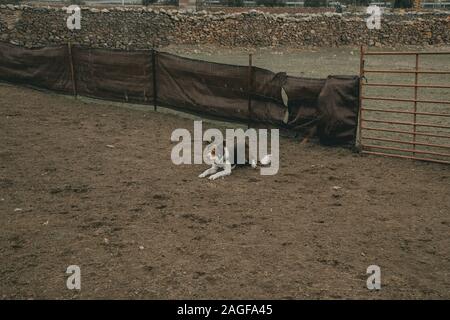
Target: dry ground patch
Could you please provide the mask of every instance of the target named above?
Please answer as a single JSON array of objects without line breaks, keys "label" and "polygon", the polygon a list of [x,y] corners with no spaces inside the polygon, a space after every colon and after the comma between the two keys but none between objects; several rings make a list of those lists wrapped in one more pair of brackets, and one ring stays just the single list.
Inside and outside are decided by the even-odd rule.
[{"label": "dry ground patch", "polygon": [[[192,120],[168,114],[93,103],[16,87],[0,85],[0,298],[449,298],[450,168],[442,165],[359,155],[345,149],[324,147],[312,144],[302,145],[294,139],[281,139],[281,168],[276,176],[260,176],[258,171],[241,168],[225,179],[212,182],[196,177],[206,166],[174,166],[170,160],[170,134],[174,128],[192,128]],[[382,272],[382,290],[374,293],[366,289],[366,268],[372,264],[380,265]],[[67,265],[78,264],[82,271],[82,291],[68,291],[65,284]]]}]

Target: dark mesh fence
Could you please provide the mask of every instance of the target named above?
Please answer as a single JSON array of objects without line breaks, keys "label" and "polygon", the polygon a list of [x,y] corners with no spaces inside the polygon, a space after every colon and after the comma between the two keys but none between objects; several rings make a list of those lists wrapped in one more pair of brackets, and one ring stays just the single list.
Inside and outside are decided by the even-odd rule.
[{"label": "dark mesh fence", "polygon": [[95,49],[72,47],[75,80],[77,93],[84,96],[109,100],[130,102],[137,103],[148,103],[153,102],[153,80],[152,76],[153,72],[151,52],[147,51],[116,51],[101,49]]},{"label": "dark mesh fence", "polygon": [[70,94],[75,94],[101,99],[163,106],[197,114],[201,116],[252,124],[259,127],[277,127],[314,137],[318,137],[322,143],[336,145],[353,145],[355,141],[359,103],[359,78],[355,76],[331,76],[326,79],[314,79],[294,77],[255,67],[229,65],[195,60],[153,50],[125,51],[86,48],[77,46],[48,47],[39,49],[27,49],[0,42],[0,80],[15,84],[20,84]]},{"label": "dark mesh fence", "polygon": [[7,44],[0,43],[0,79],[9,82],[17,84],[23,84],[54,91],[72,93],[72,85],[68,47],[48,47],[36,49],[27,49]]}]

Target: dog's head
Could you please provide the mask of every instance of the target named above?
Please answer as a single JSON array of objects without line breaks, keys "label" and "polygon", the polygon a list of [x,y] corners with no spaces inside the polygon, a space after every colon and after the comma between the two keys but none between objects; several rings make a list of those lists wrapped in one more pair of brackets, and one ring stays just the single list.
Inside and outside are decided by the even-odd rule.
[{"label": "dog's head", "polygon": [[220,163],[223,161],[224,155],[224,146],[220,144],[215,143],[211,143],[207,148],[207,157],[211,162],[212,163]]}]

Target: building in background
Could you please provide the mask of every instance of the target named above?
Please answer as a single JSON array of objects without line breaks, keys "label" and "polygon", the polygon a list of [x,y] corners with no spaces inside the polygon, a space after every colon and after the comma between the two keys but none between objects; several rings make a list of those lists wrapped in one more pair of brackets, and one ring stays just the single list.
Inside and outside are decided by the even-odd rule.
[{"label": "building in background", "polygon": [[182,9],[195,9],[196,7],[196,0],[179,0],[179,7]]}]

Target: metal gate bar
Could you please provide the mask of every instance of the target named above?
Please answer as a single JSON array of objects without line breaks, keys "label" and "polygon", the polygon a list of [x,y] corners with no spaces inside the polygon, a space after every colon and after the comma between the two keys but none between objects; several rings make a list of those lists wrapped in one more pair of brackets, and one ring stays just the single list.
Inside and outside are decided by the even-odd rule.
[{"label": "metal gate bar", "polygon": [[396,98],[388,97],[364,97],[363,95],[362,99],[369,100],[391,101],[402,102],[409,102],[422,103],[441,104],[450,104],[450,101],[429,100],[425,100],[409,99]]},{"label": "metal gate bar", "polygon": [[450,89],[450,86],[440,85],[424,85],[416,84],[418,85],[412,84],[406,84],[386,83],[365,83],[364,86],[378,86],[397,87],[410,87],[415,88],[413,87],[424,88],[443,88]]},{"label": "metal gate bar", "polygon": [[414,134],[422,136],[433,137],[450,139],[450,135],[442,135],[430,133],[420,132],[416,132],[416,133],[408,131],[398,130],[389,129],[375,128],[368,127],[362,126],[362,129],[367,130],[379,131],[383,132],[387,132],[404,134],[408,134],[412,135]]},{"label": "metal gate bar", "polygon": [[363,111],[373,111],[377,112],[394,113],[414,114],[420,115],[439,116],[446,117],[450,117],[450,114],[447,114],[430,112],[410,111],[393,109],[391,110],[382,109],[372,108],[362,108]]},{"label": "metal gate bar", "polygon": [[396,70],[384,69],[380,69],[374,70],[376,69],[367,69],[366,68],[365,73],[384,73],[401,74],[405,73],[412,74],[417,74],[415,73],[422,74],[450,74],[450,71],[446,71],[426,70],[417,70],[419,71],[413,70]]},{"label": "metal gate bar", "polygon": [[[450,101],[444,100],[420,99],[418,89],[422,88],[429,89],[450,89],[450,83],[419,84],[419,74],[442,75],[450,75],[450,70],[425,70],[420,68],[420,55],[450,55],[450,51],[426,52],[366,52],[361,45],[360,66],[360,107],[358,137],[358,143],[363,153],[377,155],[450,164],[450,153],[437,152],[429,148],[450,149],[450,134],[439,129],[450,130],[450,121],[442,123],[432,123],[431,119],[439,118],[443,121],[450,117]],[[365,68],[365,56],[415,56],[415,62],[414,69],[405,70]],[[414,94],[412,99],[377,96],[366,96],[362,93],[365,87],[377,87],[410,88],[414,89]],[[397,74],[414,74],[414,84],[400,83],[369,83],[364,75],[368,73]],[[412,110],[400,110],[393,108],[382,109],[374,107],[365,107],[362,103],[366,100],[412,103]],[[412,115],[413,121],[399,121],[398,118],[384,120],[376,118],[375,113],[382,113],[387,115]],[[426,104],[436,104],[443,105],[444,111],[432,112],[418,110],[421,103]],[[404,140],[400,138],[372,136],[366,133],[375,132],[412,136],[412,139]],[[394,125],[397,127],[378,127],[364,125],[363,123],[381,124],[390,126]],[[416,121],[418,116],[430,117],[430,120],[420,122]],[[407,145],[404,147],[400,147],[382,144],[382,142]],[[418,137],[434,138],[430,141],[417,141]],[[403,125],[411,127],[412,131],[402,130]],[[417,131],[418,128],[431,129],[424,131]],[[367,113],[373,114],[371,118],[366,118]],[[377,143],[365,143],[366,139]],[[416,146],[427,147],[418,149]],[[444,158],[445,159],[435,158],[433,156]],[[437,138],[441,140],[433,141]],[[445,138],[445,142],[440,141]]]}]

